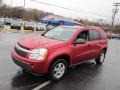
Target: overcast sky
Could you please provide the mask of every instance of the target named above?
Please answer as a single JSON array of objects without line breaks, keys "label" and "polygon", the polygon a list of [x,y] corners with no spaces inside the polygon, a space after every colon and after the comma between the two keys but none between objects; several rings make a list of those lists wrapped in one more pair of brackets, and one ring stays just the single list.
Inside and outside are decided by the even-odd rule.
[{"label": "overcast sky", "polygon": [[[55,5],[64,7],[76,10],[80,11],[79,12],[75,12],[68,10],[63,9],[55,7],[42,4],[34,2],[30,0],[26,0],[26,8],[34,8],[46,11],[53,12],[53,13],[69,17],[77,17],[92,18],[96,18],[109,19],[112,15],[112,10],[113,6],[112,6],[114,2],[119,2],[120,4],[120,0],[36,0],[39,1],[51,4],[55,4]],[[12,6],[23,6],[24,4],[24,0],[13,0]],[[6,3],[10,5],[11,5],[11,0],[2,0]],[[120,17],[120,13],[116,16],[119,17]]]}]

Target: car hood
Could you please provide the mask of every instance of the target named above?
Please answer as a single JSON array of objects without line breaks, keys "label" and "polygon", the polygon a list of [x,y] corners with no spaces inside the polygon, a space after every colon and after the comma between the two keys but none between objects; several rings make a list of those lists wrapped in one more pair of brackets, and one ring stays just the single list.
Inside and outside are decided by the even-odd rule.
[{"label": "car hood", "polygon": [[29,35],[31,36],[27,36],[21,39],[18,43],[23,46],[31,49],[41,48],[45,48],[50,49],[57,48],[65,45],[65,42],[56,40],[55,39],[51,39],[40,35]]}]

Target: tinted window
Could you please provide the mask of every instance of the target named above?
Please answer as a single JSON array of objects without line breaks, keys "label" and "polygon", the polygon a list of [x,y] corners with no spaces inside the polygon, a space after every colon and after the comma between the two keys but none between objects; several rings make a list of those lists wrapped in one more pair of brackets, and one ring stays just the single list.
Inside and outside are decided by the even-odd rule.
[{"label": "tinted window", "polygon": [[100,36],[98,32],[94,30],[89,30],[89,40],[99,40],[100,38]]},{"label": "tinted window", "polygon": [[88,31],[83,31],[82,33],[81,31],[79,35],[78,33],[77,39],[85,39],[87,42],[88,38]]}]

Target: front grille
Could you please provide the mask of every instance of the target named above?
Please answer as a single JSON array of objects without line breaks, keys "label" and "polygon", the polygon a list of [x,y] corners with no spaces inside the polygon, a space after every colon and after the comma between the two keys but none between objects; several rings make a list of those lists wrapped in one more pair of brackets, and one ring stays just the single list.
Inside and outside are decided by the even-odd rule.
[{"label": "front grille", "polygon": [[[15,52],[19,55],[23,57],[26,57],[27,53],[28,52],[25,52],[15,47]],[[29,48],[27,48],[19,44],[18,43],[19,47],[20,47],[24,49],[29,50]]]}]

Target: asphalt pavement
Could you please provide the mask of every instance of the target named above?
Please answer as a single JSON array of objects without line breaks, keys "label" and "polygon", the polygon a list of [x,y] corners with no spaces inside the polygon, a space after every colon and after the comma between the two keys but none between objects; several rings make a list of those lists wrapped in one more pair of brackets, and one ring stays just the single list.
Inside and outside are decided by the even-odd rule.
[{"label": "asphalt pavement", "polygon": [[55,82],[48,82],[49,80],[44,76],[34,76],[27,74],[25,74],[23,73],[21,68],[14,64],[12,60],[10,55],[13,48],[18,40],[23,37],[33,33],[27,33],[13,32],[15,33],[9,32],[0,32],[0,90],[37,90],[40,88],[41,88],[40,90],[120,90],[120,48],[120,40],[109,40],[109,45],[105,60],[104,64],[102,65],[96,65],[94,61],[83,63],[85,64],[82,64],[70,69],[62,79],[62,80]]}]

